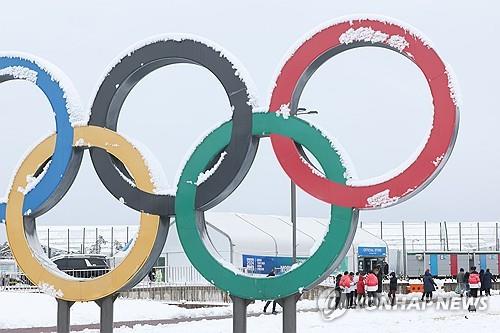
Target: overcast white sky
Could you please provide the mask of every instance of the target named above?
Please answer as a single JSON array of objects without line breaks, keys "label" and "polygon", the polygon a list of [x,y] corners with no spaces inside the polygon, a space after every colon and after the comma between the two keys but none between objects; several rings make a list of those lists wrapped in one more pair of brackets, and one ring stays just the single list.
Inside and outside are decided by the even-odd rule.
[{"label": "overcast white sky", "polygon": [[[499,195],[500,175],[500,116],[497,109],[499,67],[496,34],[500,29],[498,2],[416,1],[169,1],[155,2],[120,0],[116,1],[32,1],[3,3],[0,24],[0,50],[16,50],[35,54],[57,65],[72,79],[87,107],[96,84],[107,66],[120,52],[141,39],[161,33],[193,33],[214,41],[233,53],[245,66],[256,84],[262,105],[266,105],[276,68],[290,47],[307,32],[326,21],[345,15],[372,13],[396,18],[418,28],[431,40],[441,56],[456,72],[462,96],[460,132],[454,152],[446,167],[433,183],[417,196],[393,208],[361,213],[361,220],[495,221],[500,215]],[[300,105],[319,110],[319,115],[306,116],[337,138],[349,153],[360,176],[364,178],[383,174],[405,160],[422,140],[431,121],[432,108],[429,90],[423,77],[415,65],[396,53],[376,48],[364,48],[345,53],[332,59],[314,75],[305,90]],[[119,131],[146,144],[162,164],[169,179],[172,183],[186,152],[209,127],[229,115],[229,106],[222,87],[208,71],[188,64],[161,69],[146,77],[132,92],[126,102],[119,121]],[[0,189],[6,189],[13,171],[24,151],[54,127],[49,105],[39,90],[26,82],[7,82],[0,87],[0,136],[1,140]],[[138,214],[116,201],[100,183],[87,157],[73,186],[66,197],[51,211],[38,220],[43,224],[112,224],[137,223]],[[268,142],[262,142],[256,161],[241,187],[215,210],[285,215],[289,213],[289,180],[279,167]],[[329,207],[300,192],[298,213],[302,216],[327,216]]]}]

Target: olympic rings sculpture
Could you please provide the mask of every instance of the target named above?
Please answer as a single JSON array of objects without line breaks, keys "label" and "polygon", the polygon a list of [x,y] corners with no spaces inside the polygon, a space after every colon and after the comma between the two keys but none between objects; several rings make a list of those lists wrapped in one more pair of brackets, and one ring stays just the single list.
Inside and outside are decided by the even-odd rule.
[{"label": "olympic rings sculpture", "polygon": [[[254,112],[254,98],[241,73],[243,69],[212,43],[189,37],[160,37],[138,44],[113,64],[101,83],[90,108],[90,116],[85,112],[69,80],[46,62],[29,55],[11,54],[0,56],[0,82],[17,79],[33,82],[45,93],[55,113],[56,133],[39,143],[22,162],[14,177],[6,203],[0,204],[0,219],[5,220],[8,239],[15,259],[28,278],[58,298],[70,301],[97,300],[135,285],[150,271],[164,246],[169,226],[169,218],[175,216],[178,234],[185,252],[192,263],[208,281],[233,295],[246,299],[278,299],[309,289],[321,281],[335,269],[346,254],[356,231],[359,209],[371,209],[387,207],[401,202],[416,194],[434,179],[451,154],[458,131],[459,115],[449,71],[430,44],[413,31],[396,23],[374,19],[339,20],[316,32],[296,49],[285,63],[276,81],[267,113]],[[336,147],[321,131],[295,116],[301,93],[310,77],[325,61],[346,50],[368,46],[383,47],[405,56],[418,66],[426,78],[433,98],[434,110],[433,127],[424,148],[412,163],[394,177],[375,184],[350,184],[343,158]],[[215,256],[207,232],[203,213],[227,198],[239,185],[247,173],[257,152],[258,143],[261,137],[270,137],[274,151],[284,171],[304,191],[331,205],[331,217],[327,232],[315,252],[306,261],[282,275],[265,279],[241,273]],[[157,194],[148,166],[139,150],[117,132],[118,117],[126,97],[140,80],[156,69],[176,63],[187,63],[206,67],[216,76],[224,88],[233,110],[232,118],[211,132],[195,149],[183,168],[175,195]],[[73,183],[80,166],[84,150],[89,150],[95,170],[106,188],[120,201],[141,213],[139,231],[134,246],[124,261],[109,273],[94,279],[74,278],[59,271],[43,253],[36,232],[35,219],[55,206]],[[320,166],[313,166],[304,154],[303,147],[314,155]]]}]

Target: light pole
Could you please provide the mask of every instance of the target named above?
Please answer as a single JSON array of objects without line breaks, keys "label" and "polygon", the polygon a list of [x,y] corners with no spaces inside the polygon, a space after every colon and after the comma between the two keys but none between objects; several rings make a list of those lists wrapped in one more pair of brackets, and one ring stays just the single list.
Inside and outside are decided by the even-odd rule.
[{"label": "light pole", "polygon": [[[290,190],[291,198],[290,196],[291,207],[291,211],[292,233],[292,264],[295,264],[297,260],[297,255],[296,251],[297,245],[296,230],[297,232],[296,217],[296,184],[291,179],[290,184]],[[305,108],[297,108],[296,112],[291,113],[296,116],[303,115],[314,114],[318,114],[318,111],[314,110],[309,110],[309,111]]]}]

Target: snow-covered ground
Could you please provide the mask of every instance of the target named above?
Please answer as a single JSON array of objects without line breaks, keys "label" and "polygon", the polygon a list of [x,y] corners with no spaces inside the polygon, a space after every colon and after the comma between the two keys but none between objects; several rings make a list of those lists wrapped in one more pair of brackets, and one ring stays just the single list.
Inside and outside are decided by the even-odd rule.
[{"label": "snow-covered ground", "polygon": [[[488,298],[488,306],[486,310],[470,313],[466,309],[450,310],[436,309],[436,303],[431,303],[424,311],[413,310],[348,310],[343,316],[331,321],[325,320],[318,311],[299,312],[297,320],[299,332],[327,333],[335,330],[357,332],[375,329],[384,332],[422,332],[430,329],[444,333],[471,330],[483,330],[496,331],[500,317],[500,295],[495,295]],[[56,317],[56,302],[50,297],[42,294],[4,293],[0,292],[0,329],[6,328],[42,326],[54,326]],[[185,309],[155,301],[118,299],[115,304],[115,321],[125,321],[155,319],[167,319],[210,316],[231,314],[231,307],[220,307],[197,309]],[[204,320],[167,325],[137,325],[132,328],[126,327],[115,329],[116,333],[142,332],[176,333],[201,331],[205,333],[230,332],[232,325],[230,318],[219,320]],[[281,331],[282,317],[278,315],[260,315],[248,318],[248,331],[263,333]],[[76,303],[72,309],[71,324],[82,324],[97,323],[99,316],[98,306],[93,303]],[[298,307],[303,310],[316,308],[315,301],[300,301]],[[259,313],[264,303],[258,302],[249,306],[249,313]],[[453,293],[440,293],[441,297],[448,299],[454,297]],[[93,333],[98,331],[88,329],[83,332]],[[406,304],[411,296],[405,296]],[[420,301],[414,303],[421,305]]]}]

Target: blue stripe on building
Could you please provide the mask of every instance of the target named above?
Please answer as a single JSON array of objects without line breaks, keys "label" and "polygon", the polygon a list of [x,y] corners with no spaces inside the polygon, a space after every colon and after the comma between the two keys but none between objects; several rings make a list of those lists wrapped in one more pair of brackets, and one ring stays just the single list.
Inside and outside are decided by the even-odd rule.
[{"label": "blue stripe on building", "polygon": [[430,271],[432,275],[438,275],[438,261],[437,254],[431,254],[430,257]]}]

